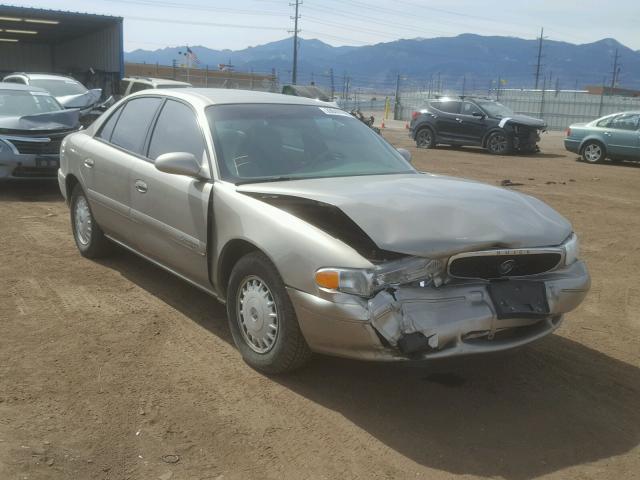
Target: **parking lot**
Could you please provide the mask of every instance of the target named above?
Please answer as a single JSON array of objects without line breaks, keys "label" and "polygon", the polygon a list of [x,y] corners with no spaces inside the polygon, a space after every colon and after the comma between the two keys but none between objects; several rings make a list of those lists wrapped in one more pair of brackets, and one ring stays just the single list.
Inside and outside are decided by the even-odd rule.
[{"label": "parking lot", "polygon": [[495,157],[473,148],[416,150],[403,129],[384,129],[384,136],[397,146],[410,148],[418,169],[498,184],[509,179],[512,188],[537,196],[569,218],[581,239],[583,254],[594,280],[589,296],[554,335],[519,351],[482,358],[466,358],[422,364],[373,364],[317,356],[308,368],[288,376],[268,378],[246,367],[233,346],[223,306],[200,291],[123,250],[98,263],[80,257],[70,232],[68,211],[54,182],[0,184],[0,479],[91,479],[402,478],[499,478],[640,479],[640,242],[640,163],[585,165],[563,150],[560,133],[544,133],[540,155]]}]

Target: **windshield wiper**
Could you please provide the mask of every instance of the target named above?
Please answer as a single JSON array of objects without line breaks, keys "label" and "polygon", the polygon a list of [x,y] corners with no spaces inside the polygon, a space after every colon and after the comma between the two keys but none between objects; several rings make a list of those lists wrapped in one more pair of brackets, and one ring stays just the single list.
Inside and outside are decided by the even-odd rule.
[{"label": "windshield wiper", "polygon": [[240,185],[256,183],[277,182],[282,181],[286,181],[295,180],[299,178],[284,176],[280,176],[278,177],[273,177],[253,178],[240,180],[234,183],[237,185]]}]

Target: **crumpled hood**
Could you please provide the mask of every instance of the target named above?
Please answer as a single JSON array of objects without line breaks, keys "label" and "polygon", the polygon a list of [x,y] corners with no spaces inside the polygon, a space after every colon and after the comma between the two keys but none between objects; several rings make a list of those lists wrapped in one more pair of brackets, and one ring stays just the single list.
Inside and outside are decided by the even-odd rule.
[{"label": "crumpled hood", "polygon": [[81,94],[64,96],[59,96],[55,98],[63,107],[68,108],[78,108],[82,109],[94,105],[100,100],[102,89],[93,89]]},{"label": "crumpled hood", "polygon": [[305,198],[333,205],[339,208],[357,224],[381,249],[406,254],[433,257],[441,257],[461,252],[494,248],[521,248],[559,245],[571,234],[572,228],[569,222],[546,204],[528,195],[468,180],[428,174],[405,174],[317,179],[238,185],[238,192],[254,192]]},{"label": "crumpled hood", "polygon": [[60,110],[60,111],[30,115],[18,117],[14,116],[0,116],[0,129],[17,130],[24,130],[28,131],[35,130],[48,130],[69,129],[78,127],[79,121],[79,110]]},{"label": "crumpled hood", "polygon": [[[545,128],[547,123],[543,120],[525,115],[513,115],[507,119],[508,123],[511,123],[528,126],[536,128]],[[503,117],[502,121],[506,120]]]}]

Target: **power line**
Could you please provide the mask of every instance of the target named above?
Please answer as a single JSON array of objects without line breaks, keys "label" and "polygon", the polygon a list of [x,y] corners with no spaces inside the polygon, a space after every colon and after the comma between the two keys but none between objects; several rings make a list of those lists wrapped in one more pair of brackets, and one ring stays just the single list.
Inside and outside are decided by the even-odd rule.
[{"label": "power line", "polygon": [[133,20],[142,21],[162,23],[179,24],[206,26],[212,26],[224,28],[238,28],[264,30],[283,31],[286,29],[279,27],[273,27],[253,25],[243,24],[236,24],[220,23],[196,21],[176,20],[178,19],[158,18],[150,17],[132,16],[127,15],[123,18]]}]

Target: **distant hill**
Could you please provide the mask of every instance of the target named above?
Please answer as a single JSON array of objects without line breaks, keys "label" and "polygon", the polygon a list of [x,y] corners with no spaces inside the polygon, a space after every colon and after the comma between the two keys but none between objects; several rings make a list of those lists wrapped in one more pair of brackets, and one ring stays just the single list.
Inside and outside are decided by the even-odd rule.
[{"label": "distant hill", "polygon": [[[459,88],[465,76],[467,88],[483,89],[498,78],[506,80],[506,86],[516,88],[532,88],[537,41],[508,37],[463,34],[458,36],[426,39],[407,39],[358,47],[348,46],[334,47],[315,39],[300,39],[299,58],[299,83],[308,83],[313,79],[318,84],[329,86],[329,68],[334,70],[336,90],[342,89],[343,75],[351,77],[351,87],[391,88],[395,85],[396,75],[400,73],[405,84],[424,87],[431,81],[437,83],[438,75],[445,88]],[[618,84],[627,88],[640,88],[640,51],[635,51],[610,38],[591,43],[579,45],[549,40],[544,41],[544,72],[551,82],[548,88],[560,87],[566,89],[594,84],[611,81],[612,62],[615,49],[619,50],[622,67]],[[218,64],[231,62],[238,71],[270,72],[275,68],[282,83],[289,82],[292,58],[292,38],[282,40],[240,50],[215,50],[200,46],[190,46],[202,63],[216,69]],[[174,59],[179,62],[184,58],[177,53],[185,47],[154,50],[137,50],[125,53],[125,61],[130,62],[171,64]]]}]

